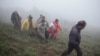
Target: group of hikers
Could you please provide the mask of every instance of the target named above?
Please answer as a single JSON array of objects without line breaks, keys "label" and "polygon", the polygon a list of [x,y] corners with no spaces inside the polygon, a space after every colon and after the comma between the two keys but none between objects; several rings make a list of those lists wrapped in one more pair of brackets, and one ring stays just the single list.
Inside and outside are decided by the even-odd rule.
[{"label": "group of hikers", "polygon": [[21,22],[22,18],[21,17],[18,13],[19,12],[15,11],[12,13],[11,20],[14,26],[14,29],[17,29],[19,31],[28,30],[28,31],[30,35],[31,36],[35,35],[39,37],[40,37],[45,40],[49,38],[49,37],[53,39],[56,39],[59,31],[61,30],[61,25],[60,27],[59,21],[60,20],[56,19],[52,22],[49,24],[46,18],[44,18],[46,17],[41,14],[39,18],[37,19],[36,24],[34,21],[32,16],[30,14],[26,19],[25,18],[23,22]]},{"label": "group of hikers", "polygon": [[[43,40],[47,40],[48,38],[55,39],[57,38],[58,32],[62,30],[60,23],[59,25],[59,21],[60,20],[56,19],[52,22],[49,24],[46,18],[44,17],[46,16],[40,15],[39,19],[37,19],[36,23],[32,21],[34,20],[31,20],[34,18],[30,15],[27,17],[29,18],[27,18],[21,23],[22,18],[21,17],[18,13],[19,12],[15,11],[12,13],[11,20],[14,26],[14,29],[17,29],[19,31],[23,31],[24,29],[28,30],[28,31],[30,35],[30,36],[35,35],[42,38]],[[85,28],[86,24],[87,23],[83,20],[79,21],[75,26],[73,26],[71,31],[69,35],[68,50],[66,50],[60,55],[63,56],[67,56],[68,55],[75,49],[77,53],[77,56],[82,56],[82,52],[80,46],[79,47],[81,40],[81,30]]]}]

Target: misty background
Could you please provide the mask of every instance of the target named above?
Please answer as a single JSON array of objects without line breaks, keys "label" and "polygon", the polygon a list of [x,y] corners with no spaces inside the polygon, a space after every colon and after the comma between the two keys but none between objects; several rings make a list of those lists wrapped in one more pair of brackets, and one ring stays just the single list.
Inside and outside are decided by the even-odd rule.
[{"label": "misty background", "polygon": [[24,19],[30,14],[32,15],[35,21],[39,18],[40,14],[43,14],[49,22],[49,23],[53,21],[53,20],[57,18],[59,19],[62,26],[64,28],[68,29],[68,30],[80,20],[85,20],[87,22],[87,26],[85,30],[82,32],[88,32],[84,34],[90,33],[88,34],[92,35],[93,35],[93,34],[97,36],[99,36],[100,32],[100,25],[99,27],[100,21],[99,23],[100,19],[100,0],[0,0],[0,21],[3,22],[10,23],[12,11],[13,13],[16,9],[21,16],[23,20]]}]

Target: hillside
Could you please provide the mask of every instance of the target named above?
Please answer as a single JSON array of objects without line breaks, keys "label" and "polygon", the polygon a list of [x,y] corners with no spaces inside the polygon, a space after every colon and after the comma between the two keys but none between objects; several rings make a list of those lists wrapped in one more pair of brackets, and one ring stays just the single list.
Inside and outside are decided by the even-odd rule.
[{"label": "hillside", "polygon": [[[9,24],[0,23],[0,56],[60,56],[63,51],[67,48],[68,38],[69,30],[66,29],[62,31],[58,38],[55,40],[51,40],[50,38],[48,43],[46,43],[42,40],[34,36],[35,37],[31,37],[29,36],[27,31],[19,32],[17,32],[17,31],[13,29],[13,27]],[[82,35],[82,40],[81,47],[83,52],[83,56],[100,56],[100,46],[99,41],[100,43],[100,38],[92,38],[92,36],[89,36],[88,34],[86,35]],[[76,54],[74,50],[70,56],[76,56]]]}]

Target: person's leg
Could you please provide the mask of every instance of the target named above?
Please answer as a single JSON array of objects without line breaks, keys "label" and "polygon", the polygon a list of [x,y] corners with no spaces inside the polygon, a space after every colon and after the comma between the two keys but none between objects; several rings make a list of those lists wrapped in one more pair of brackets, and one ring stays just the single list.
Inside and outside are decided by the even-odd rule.
[{"label": "person's leg", "polygon": [[59,32],[55,31],[54,32],[53,38],[56,39],[58,34],[58,33]]},{"label": "person's leg", "polygon": [[68,46],[68,50],[65,50],[62,54],[61,56],[66,56],[70,54],[73,50],[74,49],[72,45],[70,43]]},{"label": "person's leg", "polygon": [[19,31],[19,24],[17,22],[15,26],[17,31]]},{"label": "person's leg", "polygon": [[52,28],[50,31],[50,38],[53,39],[54,37],[55,32],[54,31]]},{"label": "person's leg", "polygon": [[58,38],[57,37],[57,32],[55,32],[54,35],[54,39]]},{"label": "person's leg", "polygon": [[16,27],[14,23],[13,25],[14,27],[13,26],[14,30]]},{"label": "person's leg", "polygon": [[17,29],[17,24],[14,24],[14,29]]},{"label": "person's leg", "polygon": [[37,33],[37,29],[35,28],[33,28],[33,32],[34,36],[37,36],[38,38]]},{"label": "person's leg", "polygon": [[49,37],[49,33],[46,29],[45,34],[46,39],[50,38]]},{"label": "person's leg", "polygon": [[82,56],[82,52],[79,46],[76,46],[75,49],[77,53],[77,56]]},{"label": "person's leg", "polygon": [[32,29],[29,29],[29,34],[31,38],[32,36]]},{"label": "person's leg", "polygon": [[35,29],[35,33],[37,37],[39,37],[38,30],[37,26]]},{"label": "person's leg", "polygon": [[21,21],[19,24],[19,31],[21,31]]},{"label": "person's leg", "polygon": [[22,25],[18,24],[16,26],[17,31],[20,32],[21,30],[21,26]]}]

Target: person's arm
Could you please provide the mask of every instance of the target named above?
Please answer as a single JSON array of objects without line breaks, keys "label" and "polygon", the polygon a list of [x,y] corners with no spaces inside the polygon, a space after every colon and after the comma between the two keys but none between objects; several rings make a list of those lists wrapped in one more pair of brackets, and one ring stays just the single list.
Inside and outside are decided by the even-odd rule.
[{"label": "person's arm", "polygon": [[12,23],[15,24],[16,22],[16,20],[15,15],[16,17],[15,13],[12,13],[11,18]]},{"label": "person's arm", "polygon": [[15,14],[16,22],[18,25],[19,23],[19,17],[17,13]]},{"label": "person's arm", "polygon": [[62,29],[60,24],[58,24],[58,30],[62,31]]},{"label": "person's arm", "polygon": [[21,22],[22,19],[20,15],[19,16],[19,21]]}]

